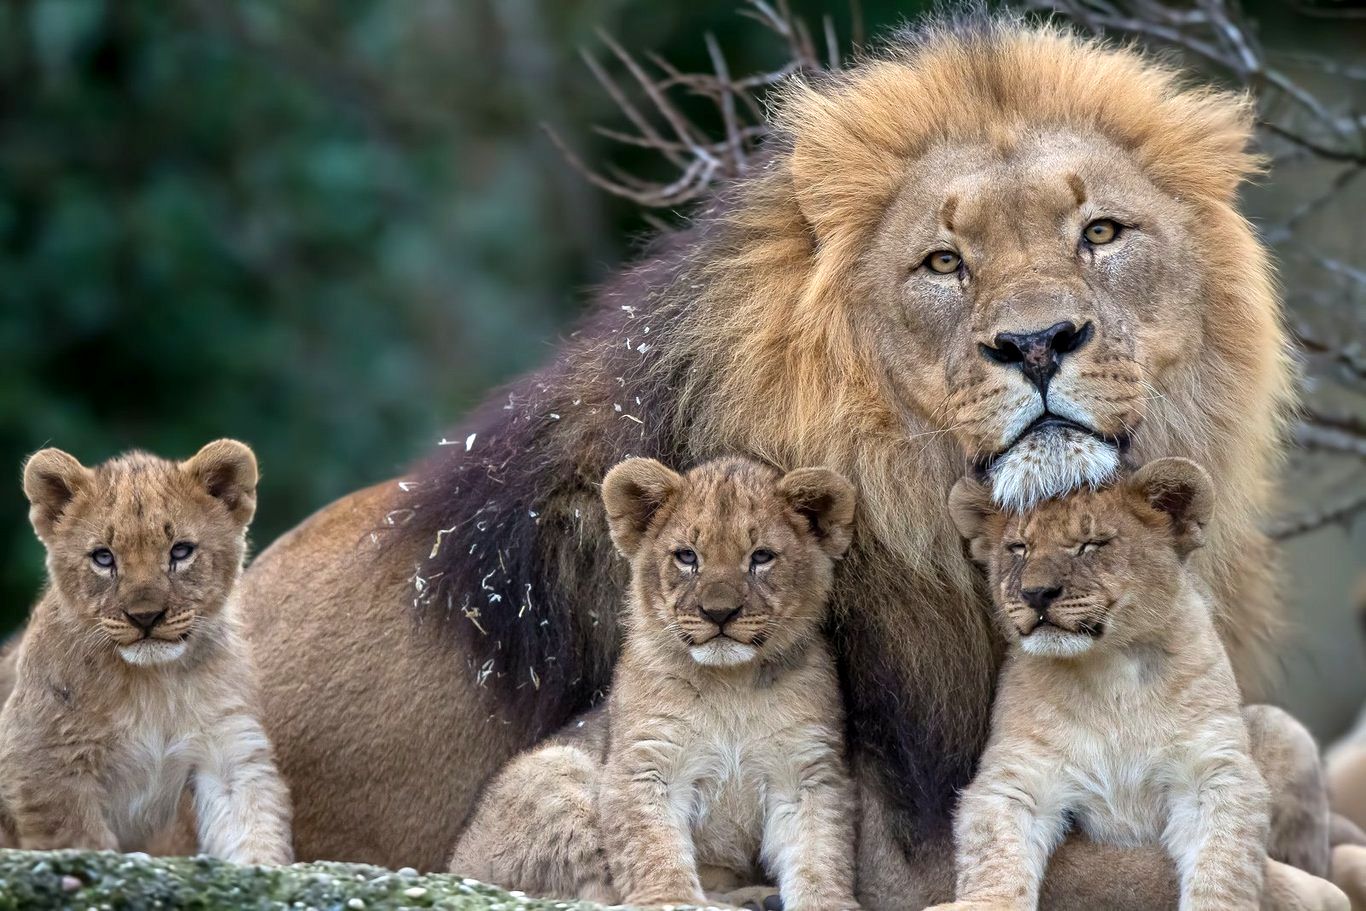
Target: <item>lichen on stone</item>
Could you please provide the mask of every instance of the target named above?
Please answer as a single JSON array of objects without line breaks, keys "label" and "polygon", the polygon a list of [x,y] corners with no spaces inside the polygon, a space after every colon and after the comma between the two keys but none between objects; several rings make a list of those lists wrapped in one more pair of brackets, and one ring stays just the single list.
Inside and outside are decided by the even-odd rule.
[{"label": "lichen on stone", "polygon": [[327,862],[301,863],[283,867],[245,867],[207,857],[150,857],[146,855],[71,851],[45,852],[0,850],[0,911],[160,911],[228,911],[391,911],[432,908],[450,911],[587,911],[599,907],[590,903],[534,899],[453,875],[421,875],[407,868],[398,872],[368,865]]}]

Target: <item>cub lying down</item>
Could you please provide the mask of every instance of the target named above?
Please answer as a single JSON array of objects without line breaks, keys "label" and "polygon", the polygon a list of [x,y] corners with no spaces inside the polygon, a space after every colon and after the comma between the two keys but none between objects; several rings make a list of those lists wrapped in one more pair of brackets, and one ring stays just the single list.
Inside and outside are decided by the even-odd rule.
[{"label": "cub lying down", "polygon": [[288,797],[256,715],[253,677],[229,601],[243,561],[246,529],[255,509],[257,464],[249,447],[221,439],[181,464],[134,452],[91,469],[57,449],[41,450],[27,462],[23,478],[34,528],[47,550],[49,586],[34,610],[18,653],[16,686],[0,714],[0,801],[9,840],[31,849],[143,850],[168,835],[187,789],[192,793],[200,851],[241,863],[281,864],[291,860]]},{"label": "cub lying down", "polygon": [[1032,909],[1038,905],[1041,880],[1053,851],[1074,824],[1092,840],[1119,845],[1161,844],[1176,862],[1182,910],[1258,908],[1348,908],[1345,897],[1325,881],[1268,858],[1270,798],[1262,773],[1249,755],[1248,725],[1265,724],[1266,707],[1241,710],[1239,693],[1207,603],[1186,566],[1186,557],[1201,545],[1215,496],[1205,470],[1182,458],[1155,461],[1113,487],[1044,503],[1024,516],[999,512],[985,487],[972,480],[960,481],[950,496],[950,511],[976,560],[986,565],[999,619],[1012,647],[998,685],[990,739],[975,779],[963,793],[955,821],[958,870],[957,902],[940,908]]},{"label": "cub lying down", "polygon": [[855,494],[847,481],[826,469],[801,469],[785,475],[751,461],[724,458],[680,475],[651,459],[631,459],[616,466],[603,481],[603,497],[613,540],[632,568],[625,638],[607,703],[552,741],[513,760],[488,788],[451,861],[452,871],[534,893],[642,905],[705,903],[704,890],[722,891],[774,877],[788,911],[854,908],[852,798],[844,757],[842,704],[834,663],[820,632],[834,563],[849,546]]}]

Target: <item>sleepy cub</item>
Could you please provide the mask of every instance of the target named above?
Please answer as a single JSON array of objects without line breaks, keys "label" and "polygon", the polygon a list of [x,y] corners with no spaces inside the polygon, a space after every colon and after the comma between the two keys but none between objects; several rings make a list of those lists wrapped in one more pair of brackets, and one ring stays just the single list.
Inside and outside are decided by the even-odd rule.
[{"label": "sleepy cub", "polygon": [[91,469],[57,449],[40,450],[25,464],[24,489],[31,504],[30,519],[47,552],[49,585],[33,612],[20,647],[14,691],[0,713],[0,790],[9,834],[22,848],[142,850],[174,823],[186,787],[192,793],[200,851],[236,862],[277,865],[291,860],[288,796],[257,718],[253,676],[229,601],[244,558],[246,529],[255,509],[257,466],[251,449],[233,440],[219,440],[180,464],[135,451]]},{"label": "sleepy cub", "polygon": [[1264,777],[1250,755],[1248,725],[1259,726],[1267,707],[1240,708],[1240,695],[1207,603],[1186,566],[1187,555],[1200,546],[1215,497],[1205,470],[1182,458],[1158,459],[1111,488],[1077,493],[1020,515],[999,512],[985,487],[965,478],[952,491],[949,508],[975,559],[986,565],[999,619],[1011,645],[993,709],[993,729],[976,777],[962,795],[955,822],[958,868],[957,902],[944,908],[1034,909],[1051,854],[1073,825],[1095,841],[1123,846],[1162,845],[1176,862],[1182,909],[1256,909],[1263,900],[1277,908],[1345,907],[1345,899],[1329,884],[1268,858],[1270,799]]},{"label": "sleepy cub", "polygon": [[603,497],[613,541],[632,567],[623,649],[607,703],[550,742],[514,760],[490,786],[452,859],[452,870],[526,891],[643,906],[706,903],[704,890],[722,891],[773,877],[788,911],[854,908],[852,798],[843,752],[841,696],[833,660],[820,631],[834,563],[849,547],[855,495],[847,480],[825,469],[801,469],[785,475],[748,460],[722,459],[680,475],[653,460],[636,458],[620,463],[604,479]]}]

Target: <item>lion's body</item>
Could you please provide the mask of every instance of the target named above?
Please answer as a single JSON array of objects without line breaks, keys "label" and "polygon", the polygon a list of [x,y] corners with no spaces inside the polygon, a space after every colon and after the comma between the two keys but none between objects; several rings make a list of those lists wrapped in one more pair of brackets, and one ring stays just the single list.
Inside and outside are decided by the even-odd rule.
[{"label": "lion's body", "polygon": [[[1194,566],[1213,593],[1221,632],[1245,688],[1251,687],[1275,614],[1268,546],[1256,527],[1266,507],[1291,380],[1266,254],[1234,207],[1235,184],[1248,171],[1246,114],[1233,98],[1180,90],[1172,74],[1132,54],[1006,23],[958,36],[934,31],[886,58],[786,98],[770,159],[606,290],[552,365],[495,394],[408,478],[337,502],[260,556],[244,582],[251,635],[267,673],[266,719],[299,802],[300,854],[432,867],[442,863],[482,782],[503,761],[593,703],[607,684],[619,639],[612,616],[626,579],[613,557],[594,483],[620,457],[647,454],[681,466],[736,451],[779,465],[824,464],[851,477],[860,491],[859,535],[835,578],[833,640],[840,661],[859,787],[893,850],[875,856],[909,856],[929,899],[946,888],[950,809],[984,742],[1001,643],[943,504],[949,488],[984,445],[968,423],[992,417],[990,393],[1019,389],[1016,374],[982,377],[980,402],[954,399],[952,364],[976,356],[977,315],[943,322],[941,339],[887,302],[876,253],[891,248],[884,213],[916,211],[902,188],[933,183],[917,164],[955,144],[1007,161],[964,190],[963,219],[992,210],[993,192],[1027,215],[1056,168],[1081,168],[1094,198],[1106,193],[1105,171],[1152,200],[1151,227],[1126,248],[1145,271],[1116,290],[1084,273],[1066,280],[1108,299],[1081,316],[1098,323],[1097,341],[1054,381],[1065,391],[1090,378],[1097,432],[1132,431],[1134,456],[1188,455],[1222,478],[1218,521]],[[972,243],[1011,244],[1010,226],[985,225]],[[993,285],[986,265],[968,287],[978,295]],[[1188,262],[1151,252],[1180,241]],[[1124,363],[1109,374],[1090,363],[1101,356]],[[952,117],[923,99],[953,99]],[[1154,280],[1163,300],[1141,297]],[[1061,264],[1069,246],[1048,248]]]}]

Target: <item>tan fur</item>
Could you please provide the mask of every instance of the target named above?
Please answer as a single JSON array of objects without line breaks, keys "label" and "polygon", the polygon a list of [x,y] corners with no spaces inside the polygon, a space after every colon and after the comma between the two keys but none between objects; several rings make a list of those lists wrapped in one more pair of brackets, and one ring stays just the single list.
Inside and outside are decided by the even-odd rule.
[{"label": "tan fur", "polygon": [[[1028,280],[1035,262],[1098,327],[1097,338],[1060,372],[1058,386],[1108,430],[1130,426],[1137,461],[1178,453],[1198,460],[1219,477],[1218,516],[1193,559],[1244,693],[1255,693],[1275,625],[1274,560],[1258,527],[1268,508],[1292,377],[1268,255],[1236,208],[1235,187],[1258,163],[1247,152],[1251,110],[1240,96],[1183,87],[1177,73],[1130,50],[1089,42],[1052,29],[1003,24],[985,38],[937,32],[916,46],[811,85],[796,85],[778,107],[780,130],[767,166],[730,188],[715,212],[703,212],[706,242],[695,239],[676,281],[650,287],[652,340],[671,322],[670,336],[569,413],[579,388],[514,418],[539,427],[551,420],[586,464],[622,452],[605,427],[627,426],[625,416],[588,417],[645,375],[672,390],[646,421],[682,427],[667,445],[689,459],[742,451],[781,466],[826,464],[856,481],[861,494],[858,572],[898,581],[897,596],[837,598],[857,609],[887,678],[917,695],[915,719],[932,725],[933,764],[966,763],[981,744],[999,648],[987,626],[977,583],[946,514],[936,506],[1007,414],[1027,406],[1014,375],[989,375],[975,346],[1014,318],[1041,316],[1044,302]],[[408,520],[415,500],[390,483],[334,503],[261,555],[245,579],[247,626],[267,673],[266,714],[299,802],[300,847],[306,855],[439,867],[484,781],[533,735],[466,653],[493,647],[470,627],[468,651],[413,617],[413,571],[432,549],[430,536],[384,550],[371,533]],[[1080,177],[1089,207],[1137,204],[1145,230],[1111,251],[1080,259],[1069,235],[1085,217],[1070,178]],[[938,222],[954,196],[952,240],[963,245],[974,306],[928,289],[953,288],[913,272],[915,259],[948,228]],[[905,878],[932,897],[950,878],[946,843],[914,848],[894,817],[886,831],[899,842],[866,855],[906,860]],[[1060,901],[1113,881],[1096,870],[1153,870],[1146,858],[1129,868],[1113,861],[1117,851],[1080,846],[1055,889]],[[567,565],[575,542],[600,534],[602,520],[585,482],[553,504],[565,544],[553,553]],[[921,797],[896,795],[901,770],[888,760],[866,789],[898,814]],[[576,366],[606,363],[606,354],[575,339],[560,361]],[[1103,276],[1104,304],[1075,300],[1078,278]],[[641,319],[596,343],[637,351]],[[607,638],[587,615],[597,605],[573,606],[574,635]],[[602,303],[602,313],[645,302],[626,293]],[[612,650],[583,646],[589,674]],[[866,731],[896,730],[897,718],[867,719]],[[460,579],[457,598],[477,589],[480,576]],[[555,570],[553,582],[574,585],[577,570]],[[557,477],[579,469],[565,459]],[[1167,876],[1144,880],[1158,891]]]},{"label": "tan fur", "polygon": [[[1325,882],[1268,860],[1272,800],[1252,750],[1236,683],[1197,580],[1184,566],[1187,555],[1202,544],[1213,505],[1213,484],[1202,468],[1182,458],[1152,462],[1119,486],[1049,502],[1026,514],[1003,514],[991,505],[987,489],[969,479],[956,486],[949,506],[974,555],[987,566],[1000,619],[1013,647],[1000,679],[991,738],[975,778],[962,797],[955,824],[958,859],[957,901],[943,909],[1034,909],[1051,854],[1073,824],[1095,841],[1123,846],[1161,843],[1177,863],[1182,910],[1302,906],[1345,906],[1345,899]],[[1263,761],[1277,766],[1319,764],[1311,740],[1307,756],[1291,742],[1263,752]],[[1254,706],[1248,720],[1259,726],[1279,723]],[[1298,906],[1297,882],[1309,895]],[[1322,829],[1326,834],[1327,806],[1322,803]]]},{"label": "tan fur", "polygon": [[134,452],[89,470],[57,449],[38,452],[26,465],[24,484],[35,529],[48,551],[49,586],[30,618],[18,655],[15,688],[0,714],[0,789],[8,824],[20,847],[38,849],[148,850],[174,842],[174,828],[187,788],[192,792],[200,851],[237,862],[279,864],[291,861],[288,796],[257,718],[254,676],[230,600],[243,561],[246,528],[254,511],[257,467],[250,448],[222,439],[181,464]]},{"label": "tan fur", "polygon": [[450,869],[530,891],[645,906],[705,902],[708,891],[775,878],[787,909],[853,909],[853,795],[845,765],[839,687],[833,660],[820,634],[833,563],[847,548],[854,507],[852,487],[828,470],[806,469],[784,475],[740,458],[711,462],[680,476],[654,460],[632,458],[613,469],[604,481],[603,496],[614,540],[633,566],[626,639],[607,705],[549,743],[515,760],[494,782],[454,853]]}]

